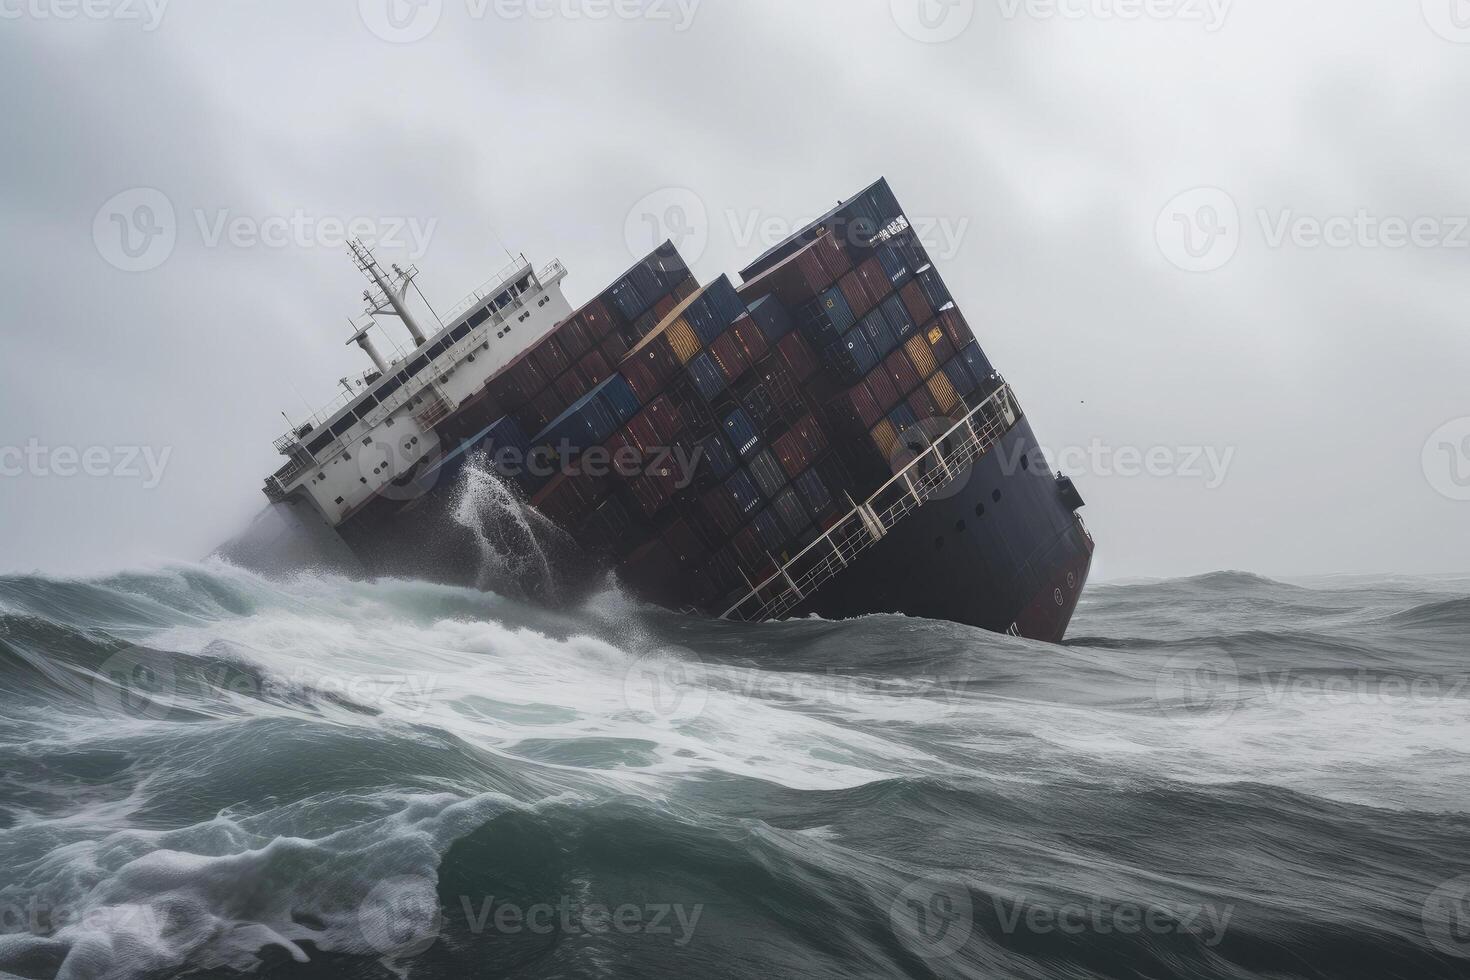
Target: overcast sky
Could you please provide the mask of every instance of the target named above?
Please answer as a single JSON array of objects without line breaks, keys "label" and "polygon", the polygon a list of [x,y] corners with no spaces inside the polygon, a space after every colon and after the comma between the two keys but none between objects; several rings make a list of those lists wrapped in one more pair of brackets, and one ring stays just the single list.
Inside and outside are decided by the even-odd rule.
[{"label": "overcast sky", "polygon": [[1080,484],[1103,578],[1244,569],[1272,575],[1470,570],[1470,356],[1470,125],[1470,11],[1448,0],[947,0],[528,0],[377,0],[208,2],[0,0],[0,83],[4,96],[0,448],[0,492],[0,568],[73,573],[204,554],[263,505],[261,480],[280,463],[271,440],[367,361],[346,343],[363,284],[340,245],[339,224],[365,218],[388,242],[382,257],[418,263],[429,299],[446,308],[505,263],[505,249],[568,265],[567,294],[577,304],[601,290],[656,228],[679,234],[701,280],[738,269],[782,232],[885,174],[908,212],[928,223],[931,252],[993,360],[1013,384],[1043,443]]}]

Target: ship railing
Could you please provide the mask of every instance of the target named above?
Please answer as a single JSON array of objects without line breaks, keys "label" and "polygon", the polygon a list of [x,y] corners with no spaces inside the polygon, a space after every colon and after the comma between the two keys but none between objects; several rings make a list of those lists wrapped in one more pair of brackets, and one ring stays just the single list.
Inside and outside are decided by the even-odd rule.
[{"label": "ship railing", "polygon": [[523,254],[488,279],[457,304],[450,309],[442,321],[447,325],[452,323],[478,305],[502,292],[516,281],[531,266]]},{"label": "ship railing", "polygon": [[723,619],[750,622],[761,622],[785,616],[850,564],[864,551],[874,546],[910,514],[934,498],[955,480],[963,478],[976,460],[986,455],[1017,422],[1022,415],[1009,385],[1004,384],[940,435],[863,503],[854,507],[822,536],[758,584],[722,615]]}]

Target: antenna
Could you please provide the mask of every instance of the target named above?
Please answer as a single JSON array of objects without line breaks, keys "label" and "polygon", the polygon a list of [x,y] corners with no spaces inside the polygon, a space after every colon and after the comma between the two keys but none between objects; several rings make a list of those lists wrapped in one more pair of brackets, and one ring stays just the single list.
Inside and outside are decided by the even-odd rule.
[{"label": "antenna", "polygon": [[426,337],[406,303],[406,288],[418,274],[417,267],[411,266],[405,271],[393,266],[394,276],[390,278],[367,246],[358,238],[353,238],[347,243],[356,265],[374,284],[377,288],[363,291],[368,314],[372,316],[389,315],[397,316],[405,325],[414,339],[416,346],[422,346],[426,341]]}]

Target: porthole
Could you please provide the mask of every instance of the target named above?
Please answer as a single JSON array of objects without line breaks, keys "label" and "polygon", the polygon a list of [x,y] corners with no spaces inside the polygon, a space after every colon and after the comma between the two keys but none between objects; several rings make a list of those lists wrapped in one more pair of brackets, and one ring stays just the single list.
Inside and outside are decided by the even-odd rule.
[{"label": "porthole", "polygon": [[966,531],[967,525],[964,520],[959,520],[955,526],[955,531],[958,533],[962,533]]},{"label": "porthole", "polygon": [[976,517],[984,517],[986,510],[985,506],[982,501],[976,505],[974,510]]},{"label": "porthole", "polygon": [[991,498],[994,503],[999,503],[1002,498],[1002,493],[1000,489],[997,489],[992,492]]}]

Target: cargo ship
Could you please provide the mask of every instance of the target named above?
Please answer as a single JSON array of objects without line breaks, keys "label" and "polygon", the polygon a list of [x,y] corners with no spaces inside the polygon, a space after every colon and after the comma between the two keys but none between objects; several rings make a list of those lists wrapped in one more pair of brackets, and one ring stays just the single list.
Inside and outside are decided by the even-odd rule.
[{"label": "cargo ship", "polygon": [[[416,268],[385,267],[362,242],[351,243],[353,259],[370,284],[351,339],[373,363],[330,407],[292,425],[275,446],[288,461],[266,481],[267,513],[224,553],[256,565],[334,563],[360,575],[414,575],[482,587],[486,538],[512,542],[501,554],[535,549],[541,563],[613,571],[633,595],[674,610],[743,622],[892,613],[946,620],[1043,641],[1061,641],[1087,579],[1095,543],[1078,513],[1084,502],[1068,477],[1050,472],[1016,393],[990,362],[884,178],[763,253],[738,275],[700,284],[668,241],[576,310],[561,292],[567,270],[556,260],[538,268],[521,256],[441,316],[418,290]],[[488,482],[507,506],[465,513],[466,481]],[[385,355],[373,337],[386,320],[408,334]]]}]

